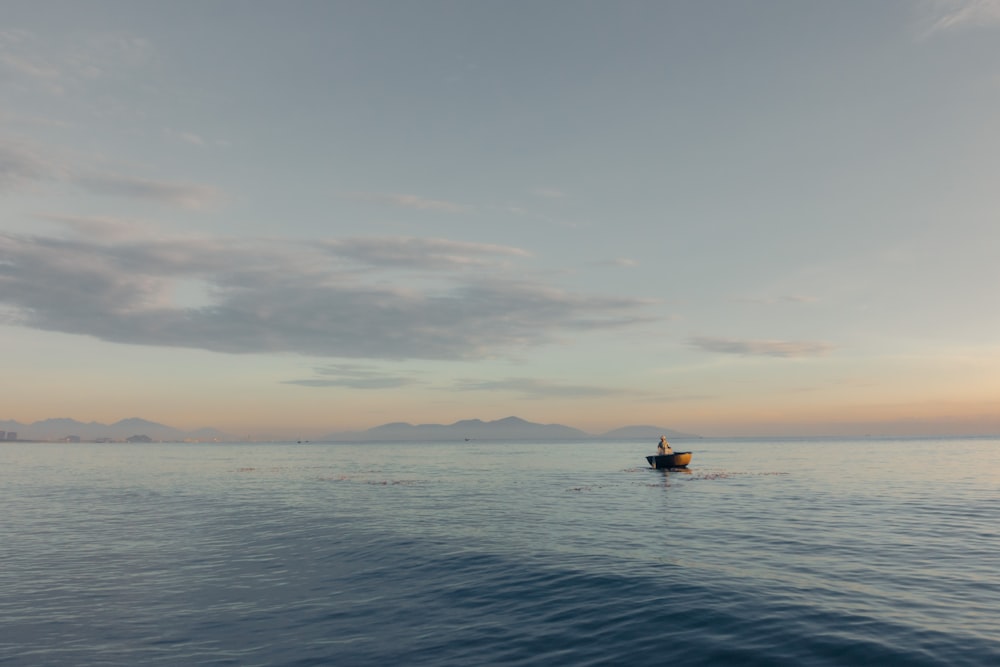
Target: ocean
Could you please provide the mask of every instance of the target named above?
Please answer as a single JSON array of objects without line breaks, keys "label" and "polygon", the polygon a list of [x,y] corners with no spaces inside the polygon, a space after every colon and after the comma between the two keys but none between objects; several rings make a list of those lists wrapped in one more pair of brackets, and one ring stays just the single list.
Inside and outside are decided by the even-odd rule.
[{"label": "ocean", "polygon": [[674,449],[695,452],[688,471],[652,471],[644,461],[656,442],[512,443],[508,442],[322,444],[73,444],[5,443],[0,446],[0,666],[239,665],[1000,665],[1000,438],[949,439],[677,440]]}]

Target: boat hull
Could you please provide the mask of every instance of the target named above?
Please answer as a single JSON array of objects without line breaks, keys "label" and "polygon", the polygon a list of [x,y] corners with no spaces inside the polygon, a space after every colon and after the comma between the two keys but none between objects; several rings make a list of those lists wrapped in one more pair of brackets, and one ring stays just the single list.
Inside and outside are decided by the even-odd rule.
[{"label": "boat hull", "polygon": [[676,452],[672,454],[656,455],[645,456],[652,468],[660,469],[679,468],[686,467],[691,460],[692,456],[692,452]]}]

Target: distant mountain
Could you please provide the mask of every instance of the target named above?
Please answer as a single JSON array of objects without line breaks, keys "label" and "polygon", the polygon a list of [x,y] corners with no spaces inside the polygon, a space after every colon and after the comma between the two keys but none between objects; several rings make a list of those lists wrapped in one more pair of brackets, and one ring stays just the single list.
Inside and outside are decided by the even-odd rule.
[{"label": "distant mountain", "polygon": [[616,440],[647,439],[655,441],[662,435],[672,438],[698,438],[699,436],[660,427],[643,425],[619,428],[599,436],[592,435],[580,430],[559,424],[538,424],[514,416],[488,422],[477,419],[465,420],[446,425],[436,424],[412,424],[401,422],[389,423],[363,431],[330,433],[319,439],[327,441],[435,441],[482,440],[584,440],[589,439]]},{"label": "distant mountain", "polygon": [[359,432],[342,432],[329,434],[320,439],[328,441],[424,441],[487,440],[554,440],[587,439],[594,437],[577,429],[557,424],[543,424],[533,423],[514,416],[488,422],[477,419],[465,420],[446,425],[436,424],[422,424],[416,425],[400,422],[386,424]]},{"label": "distant mountain", "polygon": [[658,440],[661,435],[670,438],[686,439],[698,438],[701,436],[681,432],[661,427],[646,425],[634,425],[615,429],[600,436],[602,439],[619,440],[646,439]]},{"label": "distant mountain", "polygon": [[60,440],[73,437],[86,441],[103,439],[124,440],[131,437],[144,435],[155,441],[179,441],[190,440],[209,441],[213,440],[228,441],[234,439],[229,435],[213,429],[201,429],[197,431],[187,432],[165,425],[138,418],[123,419],[113,424],[104,424],[96,422],[87,423],[67,418],[55,418],[24,424],[14,421],[0,421],[0,430],[17,432],[19,440]]},{"label": "distant mountain", "polygon": [[[670,439],[693,439],[699,436],[657,426],[641,425],[621,427],[600,435],[594,435],[565,425],[534,423],[512,416],[500,420],[484,421],[477,419],[462,420],[451,424],[412,424],[401,422],[389,423],[363,431],[335,432],[315,439],[315,441],[350,442],[385,441],[418,442],[477,440],[547,441],[584,440],[648,440],[655,443],[664,434]],[[54,441],[72,438],[88,441],[104,439],[123,441],[134,436],[147,436],[154,441],[169,442],[173,441],[232,442],[238,439],[227,433],[211,428],[186,431],[140,418],[127,418],[109,425],[96,422],[84,423],[71,418],[48,419],[26,424],[12,420],[0,421],[0,431],[16,432],[19,440],[41,440]]]}]

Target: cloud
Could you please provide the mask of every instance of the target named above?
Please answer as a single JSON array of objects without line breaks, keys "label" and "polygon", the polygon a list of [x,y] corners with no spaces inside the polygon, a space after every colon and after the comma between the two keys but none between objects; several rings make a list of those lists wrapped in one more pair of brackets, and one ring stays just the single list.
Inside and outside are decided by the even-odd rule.
[{"label": "cloud", "polygon": [[23,114],[14,113],[8,110],[0,110],[0,124],[11,126],[15,125],[44,128],[48,129],[55,128],[63,129],[73,127],[73,123],[69,121],[35,115]]},{"label": "cloud", "polygon": [[923,33],[924,38],[936,33],[966,28],[985,27],[995,27],[1000,26],[1000,0],[934,0],[929,4],[925,20],[927,26]]},{"label": "cloud", "polygon": [[531,257],[529,253],[523,249],[507,246],[456,241],[442,239],[407,237],[352,238],[324,241],[323,245],[338,254],[373,266],[430,270],[445,270],[494,267],[506,265],[508,260]]},{"label": "cloud", "polygon": [[562,191],[552,188],[537,188],[531,192],[536,196],[551,199],[558,199],[565,198],[566,194]]},{"label": "cloud", "polygon": [[630,258],[620,257],[607,260],[593,262],[593,265],[602,267],[621,268],[635,268],[640,265],[640,261]]},{"label": "cloud", "polygon": [[0,139],[0,191],[11,191],[19,189],[33,182],[56,179],[65,175],[65,169],[48,158],[40,151],[23,143],[7,139]]},{"label": "cloud", "polygon": [[118,196],[155,201],[192,209],[204,208],[220,199],[220,193],[217,189],[203,185],[153,180],[109,174],[80,175],[73,180],[76,184],[95,194]]},{"label": "cloud", "polygon": [[79,169],[73,165],[74,160],[52,158],[40,147],[7,138],[0,138],[0,191],[15,191],[24,189],[33,183],[47,181],[71,183],[93,194],[141,199],[191,209],[205,208],[222,199],[221,191],[213,187],[199,184],[147,179],[110,173]]},{"label": "cloud", "polygon": [[813,341],[748,340],[710,337],[695,337],[688,340],[690,345],[712,352],[750,356],[764,356],[790,358],[825,356],[835,348],[829,343]]},{"label": "cloud", "polygon": [[397,388],[414,384],[416,380],[410,377],[385,373],[373,368],[356,364],[336,364],[313,369],[319,377],[284,381],[284,384],[291,384],[312,387],[342,387],[360,390],[367,390]]},{"label": "cloud", "polygon": [[142,221],[128,218],[120,218],[109,216],[79,216],[60,214],[40,214],[35,216],[39,219],[60,224],[69,228],[84,237],[94,240],[117,242],[125,240],[140,238],[149,238],[153,236],[153,229],[151,225]]},{"label": "cloud", "polygon": [[817,302],[819,299],[815,297],[806,295],[785,295],[778,297],[735,297],[730,300],[737,303],[757,304],[762,305],[773,305],[783,303],[808,304]]},{"label": "cloud", "polygon": [[29,78],[47,80],[55,79],[59,77],[59,71],[55,68],[45,63],[28,60],[28,59],[10,54],[0,54],[0,66],[9,72]]},{"label": "cloud", "polygon": [[521,394],[527,398],[580,397],[595,397],[617,395],[627,393],[622,390],[595,386],[562,384],[542,381],[531,378],[508,378],[503,380],[487,381],[463,380],[456,383],[455,389],[462,391],[495,391]]},{"label": "cloud", "polygon": [[358,193],[349,196],[359,199],[391,205],[400,208],[415,210],[451,213],[464,213],[472,210],[467,206],[449,201],[430,199],[414,195],[402,194],[367,193]]},{"label": "cloud", "polygon": [[164,128],[163,133],[167,138],[191,145],[202,147],[206,145],[207,143],[203,137],[195,133],[187,131],[177,130],[169,128]]},{"label": "cloud", "polygon": [[14,28],[0,30],[0,46],[7,47],[8,45],[19,44],[32,39],[34,34],[24,29]]},{"label": "cloud", "polygon": [[0,70],[7,74],[6,78],[23,88],[36,90],[60,97],[67,93],[84,89],[97,79],[128,78],[144,69],[152,59],[154,51],[151,43],[143,38],[117,33],[77,33],[70,39],[54,40],[49,36],[18,29],[0,30]]},{"label": "cloud", "polygon": [[44,89],[54,92],[58,92],[62,89],[51,84],[60,78],[60,70],[48,60],[30,52],[38,38],[32,32],[20,29],[0,30],[0,70],[6,74],[5,78],[11,81],[26,81],[39,85]]},{"label": "cloud", "polygon": [[[526,278],[524,267],[485,274],[456,268],[489,257],[488,248],[501,257],[519,253],[500,247],[456,243],[447,262],[425,263],[426,244],[400,244],[399,239],[344,240],[343,245],[266,239],[199,238],[119,238],[109,231],[101,238],[0,235],[0,306],[14,313],[20,326],[90,336],[110,342],[193,348],[229,353],[292,353],[322,357],[385,359],[469,359],[495,357],[591,330],[633,324],[644,304],[637,300],[566,292]],[[434,288],[407,277],[405,284],[382,264],[379,243],[411,270],[436,269]],[[196,307],[178,302],[178,286],[199,284],[205,299]],[[72,222],[76,229],[101,220]],[[367,254],[351,250],[361,246],[369,247]],[[460,251],[463,247],[470,255],[464,263]]]}]

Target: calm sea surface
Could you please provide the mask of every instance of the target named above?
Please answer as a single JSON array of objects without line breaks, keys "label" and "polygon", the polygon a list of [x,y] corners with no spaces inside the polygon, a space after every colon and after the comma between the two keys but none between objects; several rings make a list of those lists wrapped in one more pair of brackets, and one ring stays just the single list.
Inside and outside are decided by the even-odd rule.
[{"label": "calm sea surface", "polygon": [[674,447],[695,452],[689,472],[651,470],[644,461],[656,442],[553,444],[498,443],[398,444],[0,444],[0,665],[1000,665],[1000,439],[925,440],[677,441]]}]

